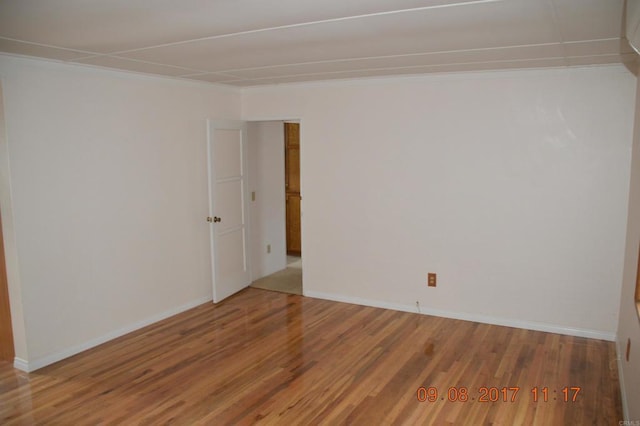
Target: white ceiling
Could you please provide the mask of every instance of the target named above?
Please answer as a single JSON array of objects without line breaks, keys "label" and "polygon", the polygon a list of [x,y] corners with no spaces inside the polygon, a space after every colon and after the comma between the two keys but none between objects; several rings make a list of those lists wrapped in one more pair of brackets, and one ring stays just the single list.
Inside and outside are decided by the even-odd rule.
[{"label": "white ceiling", "polygon": [[77,63],[240,86],[334,79],[454,71],[582,65],[626,62],[634,56],[623,36],[624,0],[0,0],[0,51]]}]

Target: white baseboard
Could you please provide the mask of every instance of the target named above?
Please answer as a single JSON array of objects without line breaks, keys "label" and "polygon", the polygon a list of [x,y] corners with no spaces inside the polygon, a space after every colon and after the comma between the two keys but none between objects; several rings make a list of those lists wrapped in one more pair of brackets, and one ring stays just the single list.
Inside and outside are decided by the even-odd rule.
[{"label": "white baseboard", "polygon": [[31,361],[27,361],[19,358],[14,358],[14,368],[27,372],[31,372],[77,354],[126,334],[142,328],[195,307],[213,300],[209,297],[204,297],[171,309],[124,327],[88,341],[53,354],[48,355]]},{"label": "white baseboard", "polygon": [[[567,335],[601,340],[616,341],[616,334],[594,330],[574,328],[550,324],[527,321],[523,321],[459,312],[437,310],[421,307],[420,312],[421,314],[476,322],[511,327]],[[416,307],[412,305],[397,304],[336,294],[311,291],[305,290],[304,295],[309,297],[354,304],[381,308],[414,313],[418,313]]]},{"label": "white baseboard", "polygon": [[[25,372],[31,372],[77,354],[106,342],[210,301],[209,297],[204,297],[166,311],[70,348],[30,361],[18,358],[14,358],[14,367]],[[566,327],[549,324],[500,318],[457,312],[421,308],[421,314],[518,328],[611,341],[616,341],[616,333],[608,333],[599,331]],[[416,307],[409,305],[391,303],[336,294],[305,290],[304,295],[309,297],[406,312],[417,313]],[[623,391],[623,408],[627,418],[628,412]],[[624,390],[622,374],[620,373],[621,389]],[[621,372],[620,357],[618,357],[618,367]]]},{"label": "white baseboard", "polygon": [[616,356],[618,372],[619,381],[621,394],[621,398],[623,413],[623,420],[630,420],[629,410],[628,403],[626,396],[626,391],[624,379],[624,372],[622,364],[622,358],[625,351],[619,346],[623,343],[618,341],[616,343]]},{"label": "white baseboard", "polygon": [[28,362],[20,358],[16,357],[14,359],[14,368],[27,372],[29,371],[28,368]]}]

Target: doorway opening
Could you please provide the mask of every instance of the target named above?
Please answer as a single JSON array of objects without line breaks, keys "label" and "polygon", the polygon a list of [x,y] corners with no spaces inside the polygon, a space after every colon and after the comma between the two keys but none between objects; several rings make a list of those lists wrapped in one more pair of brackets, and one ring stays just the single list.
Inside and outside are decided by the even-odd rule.
[{"label": "doorway opening", "polygon": [[252,287],[292,294],[303,294],[302,275],[301,210],[300,161],[300,123],[296,121],[280,121],[248,122],[248,160],[250,204],[250,239],[252,259]]}]

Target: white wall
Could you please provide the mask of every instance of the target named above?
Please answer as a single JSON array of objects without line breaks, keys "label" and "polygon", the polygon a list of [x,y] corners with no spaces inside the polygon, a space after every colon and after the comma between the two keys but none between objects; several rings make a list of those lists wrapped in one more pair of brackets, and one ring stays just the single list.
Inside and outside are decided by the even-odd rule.
[{"label": "white wall", "polygon": [[14,229],[7,230],[14,235],[18,269],[10,285],[21,289],[27,349],[18,355],[18,365],[30,370],[162,317],[210,299],[212,290],[207,217],[206,118],[239,119],[241,98],[236,90],[206,85],[0,55],[0,77],[3,83]]},{"label": "white wall", "polygon": [[[306,195],[303,229],[305,294],[410,310],[419,301],[423,312],[612,339],[616,333],[624,256],[636,79],[621,66],[591,68],[479,73],[244,89],[242,118],[250,120],[301,118],[302,189]],[[25,369],[38,367],[211,297],[206,188],[206,118],[240,119],[240,95],[231,89],[0,55],[7,137],[0,149],[0,193],[5,231],[6,250],[15,256],[8,262],[13,315],[22,315],[24,341],[15,347]],[[638,343],[637,329],[621,325],[630,310],[621,308],[620,342],[628,335]],[[639,393],[628,377],[638,377],[635,359],[623,373],[631,396]],[[438,288],[426,288],[426,272],[438,272]],[[629,292],[626,271],[624,292]]]},{"label": "white wall", "polygon": [[[626,249],[623,280],[620,304],[620,310],[618,334],[619,372],[624,391],[623,395],[626,419],[631,420],[640,419],[640,320],[634,303],[636,282],[638,267],[638,250],[640,243],[640,85],[637,85],[637,90],[635,96],[635,126],[634,130],[628,217]],[[628,339],[632,340],[629,362],[624,359]]]},{"label": "white wall", "polygon": [[[423,312],[495,323],[614,340],[616,331],[624,254],[635,85],[635,78],[622,66],[439,75],[412,78],[250,88],[243,91],[243,118],[249,120],[298,117],[302,120],[301,143],[302,190],[305,194],[303,233],[305,295],[411,310],[418,300]],[[426,272],[438,273],[438,288],[426,288]]]},{"label": "white wall", "polygon": [[[256,197],[255,201],[250,202],[251,234],[251,249],[252,279],[255,280],[286,268],[285,192],[284,183],[285,178],[284,169],[284,126],[282,121],[272,121],[270,122],[252,122],[248,124],[248,137],[249,189],[250,193],[255,191]],[[267,254],[267,245],[271,245],[271,252]]]}]

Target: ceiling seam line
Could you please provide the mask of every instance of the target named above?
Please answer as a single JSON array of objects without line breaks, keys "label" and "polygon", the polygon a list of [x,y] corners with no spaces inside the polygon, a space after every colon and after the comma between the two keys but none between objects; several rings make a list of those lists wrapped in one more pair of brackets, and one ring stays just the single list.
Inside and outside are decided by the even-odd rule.
[{"label": "ceiling seam line", "polygon": [[[528,59],[510,59],[489,61],[471,62],[459,62],[443,64],[417,65],[398,67],[393,67],[371,68],[356,70],[332,71],[317,73],[312,73],[292,74],[281,76],[250,78],[243,78],[239,80],[229,80],[224,82],[245,81],[256,81],[273,79],[294,77],[315,76],[327,75],[343,73],[354,73],[372,71],[385,71],[433,67],[435,68],[440,67],[462,65],[472,65],[493,64],[509,62],[523,62],[523,63],[543,60],[564,59],[562,56],[550,56],[552,57],[547,57]],[[602,54],[598,55],[588,55],[572,56],[569,58],[595,57],[604,56],[618,56],[621,54]]]},{"label": "ceiling seam line", "polygon": [[123,57],[116,56],[116,55],[105,54],[103,55],[97,55],[69,60],[67,62],[92,65],[87,63],[79,62],[87,59],[96,58],[105,58],[103,57],[118,59],[126,61],[130,61],[143,64],[161,66],[178,70],[193,71],[193,73],[206,73],[208,72],[186,67],[182,67],[174,65],[163,64],[161,63],[143,60],[131,58]]},{"label": "ceiling seam line", "polygon": [[507,0],[474,0],[470,1],[466,1],[441,5],[427,6],[389,11],[350,16],[313,21],[249,30],[192,39],[179,41],[132,49],[111,52],[109,53],[114,55],[141,51],[190,43],[204,41],[226,38],[271,31],[336,22],[369,18],[373,17],[436,9],[498,2],[502,2]]},{"label": "ceiling seam line", "polygon": [[0,36],[0,39],[5,40],[37,46],[42,47],[67,51],[76,53],[80,53],[88,55],[87,57],[95,56],[96,54],[90,51],[87,51],[70,48],[62,47],[41,43],[17,39],[8,37]]},{"label": "ceiling seam line", "polygon": [[[313,61],[264,66],[260,67],[238,68],[228,69],[221,71],[210,71],[223,73],[225,72],[250,71],[266,69],[271,69],[288,66],[310,65],[358,61],[401,58],[445,54],[456,53],[479,52],[498,50],[518,49],[530,47],[538,47],[560,45],[560,43],[538,43],[534,44],[528,44],[509,46],[503,46],[484,48],[464,49],[429,52],[414,53],[394,55],[384,55],[342,59],[332,59],[317,61]],[[604,39],[596,39],[581,41],[566,42],[569,43],[577,43],[614,40],[619,40],[619,38],[606,38]]]}]

